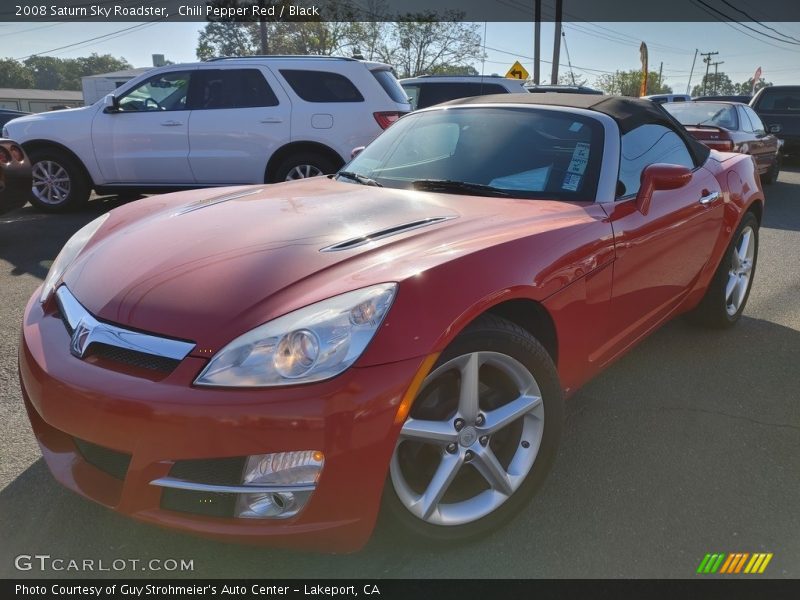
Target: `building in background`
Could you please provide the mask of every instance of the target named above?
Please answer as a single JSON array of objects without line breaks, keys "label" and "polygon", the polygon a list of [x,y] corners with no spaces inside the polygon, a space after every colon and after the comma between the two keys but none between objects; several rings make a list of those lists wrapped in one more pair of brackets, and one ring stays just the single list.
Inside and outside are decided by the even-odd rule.
[{"label": "building in background", "polygon": [[83,94],[79,91],[0,88],[0,108],[37,113],[56,109],[80,107],[84,104]]}]

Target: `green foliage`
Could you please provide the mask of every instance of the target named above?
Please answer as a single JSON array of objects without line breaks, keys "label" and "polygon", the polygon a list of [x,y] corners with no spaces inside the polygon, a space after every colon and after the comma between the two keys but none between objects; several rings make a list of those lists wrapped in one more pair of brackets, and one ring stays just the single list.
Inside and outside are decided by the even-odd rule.
[{"label": "green foliage", "polygon": [[[639,70],[631,70],[627,71],[618,71],[612,74],[604,74],[598,77],[595,83],[596,86],[607,94],[638,97],[641,86],[642,72]],[[672,93],[672,88],[659,80],[658,72],[650,71],[648,74],[647,91],[646,95],[657,94],[665,94]]]},{"label": "green foliage", "polygon": [[132,68],[124,59],[119,59],[107,54],[102,56],[94,53],[89,56],[72,59],[64,59],[48,56],[33,56],[21,62],[9,58],[0,60],[0,87],[30,88],[54,90],[81,90],[81,77]]}]

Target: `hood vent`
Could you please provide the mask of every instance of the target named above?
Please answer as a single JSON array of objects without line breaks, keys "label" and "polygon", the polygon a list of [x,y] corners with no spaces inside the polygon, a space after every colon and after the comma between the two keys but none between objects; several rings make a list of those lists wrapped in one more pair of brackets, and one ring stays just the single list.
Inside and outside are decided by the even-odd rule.
[{"label": "hood vent", "polygon": [[446,216],[431,217],[389,227],[374,232],[350,239],[322,248],[320,252],[332,252],[353,249],[361,246],[373,241],[381,239],[451,219],[456,218],[456,215]]},{"label": "hood vent", "polygon": [[177,216],[181,215],[214,205],[240,198],[260,193],[265,188],[254,189],[216,196],[187,204],[172,214],[172,216]]}]

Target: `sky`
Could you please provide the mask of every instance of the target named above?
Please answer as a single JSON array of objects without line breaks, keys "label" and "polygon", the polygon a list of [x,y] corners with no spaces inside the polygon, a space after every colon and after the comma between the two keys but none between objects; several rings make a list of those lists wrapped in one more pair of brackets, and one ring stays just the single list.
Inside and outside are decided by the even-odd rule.
[{"label": "sky", "polygon": [[[569,59],[576,73],[585,77],[588,85],[593,85],[597,75],[615,70],[640,69],[639,46],[642,40],[648,44],[650,68],[656,72],[663,61],[663,80],[677,93],[685,93],[695,52],[719,52],[712,60],[724,62],[718,67],[736,82],[746,81],[760,65],[763,78],[775,84],[800,83],[800,44],[779,43],[756,34],[741,24],[713,22],[697,23],[592,23],[564,23],[566,47],[562,42],[560,64],[566,65]],[[32,54],[52,55],[67,58],[87,55],[93,52],[123,57],[137,67],[151,65],[151,54],[163,54],[175,63],[196,61],[195,50],[202,23],[30,23],[0,23],[0,37],[3,41],[0,57],[22,58]],[[529,72],[533,72],[533,23],[479,23],[481,36],[485,33],[486,61],[472,64],[479,72],[504,74],[515,60],[519,60]],[[552,23],[542,23],[542,60],[551,61],[554,27]],[[765,23],[785,35],[800,39],[800,23]],[[692,78],[693,86],[701,80],[705,66],[698,55]],[[549,63],[542,63],[542,83],[548,82],[551,68]],[[64,48],[77,42],[81,44]]]}]

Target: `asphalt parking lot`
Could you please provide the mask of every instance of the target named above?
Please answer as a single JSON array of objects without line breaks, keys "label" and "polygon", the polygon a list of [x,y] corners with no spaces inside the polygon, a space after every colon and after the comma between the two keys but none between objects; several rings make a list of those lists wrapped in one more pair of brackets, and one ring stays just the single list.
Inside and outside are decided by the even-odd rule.
[{"label": "asphalt parking lot", "polygon": [[[800,259],[800,167],[784,170],[778,183],[768,188],[758,267],[746,314],[737,327],[725,332],[696,329],[679,319],[669,324],[576,394],[568,404],[566,426],[556,466],[538,496],[512,525],[479,542],[437,548],[399,543],[386,528],[379,528],[369,545],[357,555],[333,556],[217,543],[133,522],[62,489],[48,474],[30,429],[21,400],[16,371],[16,349],[24,304],[43,278],[59,248],[77,228],[120,201],[96,198],[84,212],[63,216],[43,216],[27,207],[0,218],[0,540],[0,577],[82,576],[299,577],[427,578],[432,577],[495,578],[691,577],[707,552],[774,552],[774,557],[763,577],[800,577]],[[106,573],[17,571],[13,561],[19,554],[46,554],[67,559],[192,559],[195,570],[187,573],[142,572]]]}]

